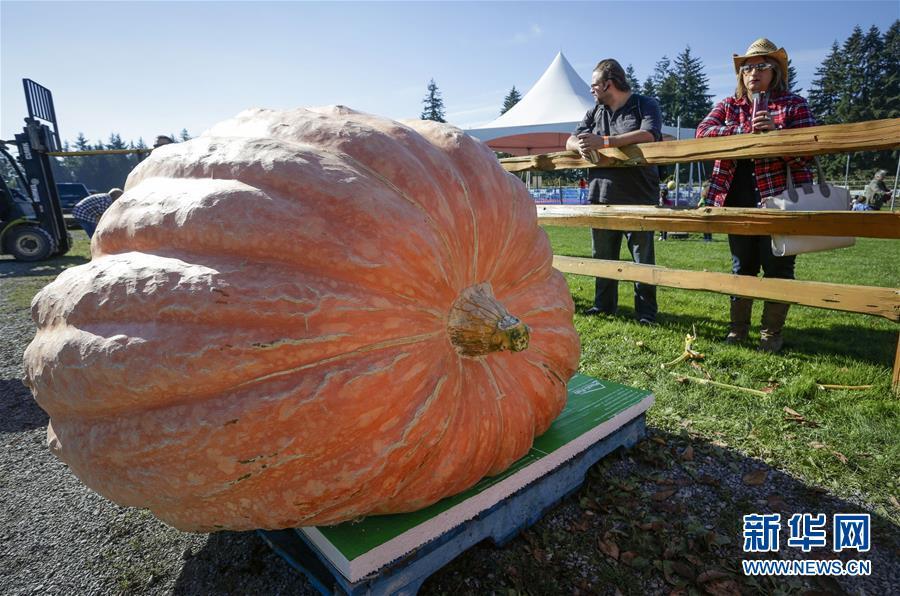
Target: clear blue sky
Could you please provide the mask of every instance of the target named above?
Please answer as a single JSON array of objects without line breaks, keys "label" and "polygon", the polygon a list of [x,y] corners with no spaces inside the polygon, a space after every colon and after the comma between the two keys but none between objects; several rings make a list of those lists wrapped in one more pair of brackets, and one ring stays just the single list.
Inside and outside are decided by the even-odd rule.
[{"label": "clear blue sky", "polygon": [[399,119],[418,117],[429,78],[435,78],[444,99],[449,121],[464,128],[493,120],[512,85],[526,92],[561,49],[584,80],[599,59],[611,56],[633,66],[642,81],[662,55],[674,56],[688,45],[703,61],[717,100],[734,90],[730,55],[744,50],[757,37],[766,36],[787,49],[798,72],[800,85],[807,89],[817,67],[835,39],[841,43],[858,23],[865,30],[874,24],[883,32],[900,14],[898,1],[722,2],[364,2],[9,2],[0,0],[0,123],[4,140],[21,130],[25,107],[20,79],[28,77],[52,89],[63,138],[72,139],[81,131],[93,141],[118,131],[126,141],[187,128],[192,136],[248,107],[284,108],[337,103]]}]

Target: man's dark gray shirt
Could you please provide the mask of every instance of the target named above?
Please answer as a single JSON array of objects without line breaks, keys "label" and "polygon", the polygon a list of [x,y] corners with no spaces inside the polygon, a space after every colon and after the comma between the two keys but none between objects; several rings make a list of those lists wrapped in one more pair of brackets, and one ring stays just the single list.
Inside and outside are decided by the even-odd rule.
[{"label": "man's dark gray shirt", "polygon": [[[589,197],[591,203],[616,204],[657,204],[659,192],[659,176],[657,166],[609,168],[590,168],[589,173],[590,188]],[[651,133],[655,141],[661,140],[661,112],[658,102],[652,98],[633,93],[620,109],[611,113],[602,103],[589,110],[573,134],[577,135],[584,132],[605,136],[618,135],[639,130],[643,130]]]}]

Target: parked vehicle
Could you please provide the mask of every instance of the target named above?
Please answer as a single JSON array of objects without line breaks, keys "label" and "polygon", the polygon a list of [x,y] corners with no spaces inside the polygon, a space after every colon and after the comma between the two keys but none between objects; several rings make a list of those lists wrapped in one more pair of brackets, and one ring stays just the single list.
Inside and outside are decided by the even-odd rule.
[{"label": "parked vehicle", "polygon": [[71,212],[72,208],[81,200],[91,194],[88,188],[83,183],[56,183],[57,187],[61,206],[64,213]]}]

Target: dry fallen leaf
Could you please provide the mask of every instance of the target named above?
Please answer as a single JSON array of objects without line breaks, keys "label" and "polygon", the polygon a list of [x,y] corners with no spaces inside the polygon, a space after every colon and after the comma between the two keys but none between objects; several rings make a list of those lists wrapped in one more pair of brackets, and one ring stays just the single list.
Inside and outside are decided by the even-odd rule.
[{"label": "dry fallen leaf", "polygon": [[782,496],[776,494],[772,494],[767,499],[767,503],[769,508],[774,511],[782,511],[786,509],[787,505],[784,500]]},{"label": "dry fallen leaf", "polygon": [[674,495],[677,491],[677,489],[667,489],[656,492],[651,498],[655,501],[659,502],[664,501],[668,499]]},{"label": "dry fallen leaf", "polygon": [[599,539],[598,544],[599,550],[604,554],[615,560],[619,560],[619,547],[615,542],[611,540]]},{"label": "dry fallen leaf", "polygon": [[693,461],[694,455],[693,447],[689,445],[685,449],[681,455],[681,461]]},{"label": "dry fallen leaf", "polygon": [[620,558],[621,562],[629,566],[633,560],[638,556],[638,553],[634,551],[626,551],[621,553]]},{"label": "dry fallen leaf", "polygon": [[786,406],[782,409],[789,415],[785,417],[785,421],[786,420],[806,425],[812,427],[819,427],[818,423],[807,419],[802,415],[798,412]]},{"label": "dry fallen leaf", "polygon": [[697,583],[702,584],[712,581],[724,579],[729,578],[729,575],[723,571],[715,569],[711,569],[704,572],[700,574],[697,578]]},{"label": "dry fallen leaf", "polygon": [[898,509],[900,509],[900,502],[897,498],[892,495],[890,497],[889,495],[889,500],[892,504],[892,505]]},{"label": "dry fallen leaf", "polygon": [[832,450],[831,453],[843,464],[847,464],[848,462],[848,458],[844,455],[838,451]]},{"label": "dry fallen leaf", "polygon": [[823,443],[817,441],[813,441],[809,443],[809,446],[814,449],[821,449],[827,446]]},{"label": "dry fallen leaf", "polygon": [[745,484],[751,486],[756,486],[764,484],[767,478],[768,471],[763,469],[759,469],[750,472],[744,475],[742,479]]},{"label": "dry fallen leaf", "polygon": [[663,439],[659,437],[653,437],[651,440],[656,443],[664,446],[668,443]]},{"label": "dry fallen leaf", "polygon": [[712,580],[704,586],[704,590],[711,596],[733,596],[742,594],[739,586],[733,579]]},{"label": "dry fallen leaf", "polygon": [[701,484],[712,486],[720,486],[720,481],[714,477],[708,474],[702,474],[698,476],[697,481]]}]

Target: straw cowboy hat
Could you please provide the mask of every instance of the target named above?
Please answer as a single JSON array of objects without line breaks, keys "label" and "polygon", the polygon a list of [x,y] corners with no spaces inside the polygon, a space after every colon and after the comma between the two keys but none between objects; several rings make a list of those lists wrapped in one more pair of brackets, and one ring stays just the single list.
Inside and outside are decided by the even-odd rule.
[{"label": "straw cowboy hat", "polygon": [[733,58],[735,73],[737,74],[743,62],[752,57],[766,57],[774,59],[778,63],[783,77],[787,78],[788,72],[788,56],[784,48],[779,48],[772,42],[766,38],[759,38],[750,45],[744,55],[733,54]]}]

